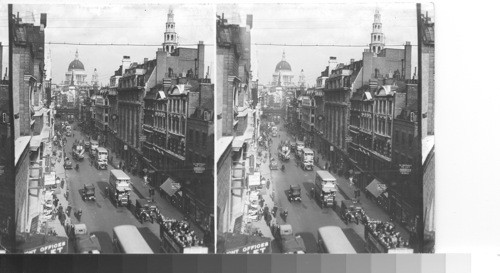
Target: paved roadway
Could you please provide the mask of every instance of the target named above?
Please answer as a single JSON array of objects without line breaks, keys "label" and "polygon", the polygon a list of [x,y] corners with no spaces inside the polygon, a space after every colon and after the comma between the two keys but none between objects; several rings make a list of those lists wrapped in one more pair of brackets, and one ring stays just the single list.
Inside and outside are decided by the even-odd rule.
[{"label": "paved roadway", "polygon": [[[130,175],[133,186],[133,190],[131,194],[132,205],[130,209],[123,207],[116,206],[105,194],[105,189],[108,184],[110,170],[115,168],[108,164],[108,170],[97,170],[95,166],[91,165],[88,152],[86,152],[84,160],[79,162],[79,172],[74,169],[70,170],[66,170],[66,175],[69,182],[70,191],[69,202],[73,209],[72,216],[72,221],[78,224],[78,220],[74,217],[74,213],[78,208],[82,208],[82,217],[81,222],[86,224],[89,231],[95,234],[99,239],[103,253],[113,253],[112,241],[113,227],[120,225],[133,225],[137,226],[139,230],[154,252],[159,254],[160,250],[159,224],[147,222],[142,225],[135,216],[135,200],[139,198],[145,198],[141,192],[146,193],[147,189],[142,180],[138,177]],[[160,198],[158,194],[154,195],[161,213],[166,216],[180,220],[183,220],[183,214],[164,200],[157,200]],[[96,201],[84,201],[81,196],[83,185],[91,183],[96,187]],[[74,168],[76,161],[71,156],[72,145],[75,139],[88,139],[88,137],[82,135],[78,130],[74,130],[75,137],[67,137],[67,142],[65,148],[68,156],[72,160]],[[199,238],[203,238],[201,231],[195,227],[194,230],[198,234]]]},{"label": "paved roadway", "polygon": [[[314,198],[311,195],[311,189],[313,188],[316,171],[318,168],[314,166],[314,171],[305,171],[298,165],[293,152],[291,159],[285,163],[279,162],[280,169],[271,171],[271,175],[275,192],[278,197],[277,201],[277,205],[280,210],[287,209],[288,211],[287,223],[291,224],[295,233],[301,236],[304,240],[306,247],[307,253],[318,253],[317,240],[317,231],[320,227],[333,225],[340,226],[358,253],[365,253],[363,237],[364,228],[362,225],[350,224],[346,225],[339,217],[336,211],[332,208],[321,208]],[[289,186],[298,183],[301,187],[302,202],[289,202],[287,198],[287,194]],[[277,148],[281,140],[289,140],[292,138],[283,130],[279,132],[280,137],[274,137],[271,147],[271,151],[272,157],[278,158],[277,152]],[[343,200],[342,194],[338,193],[336,199],[337,203],[340,204],[340,200]],[[285,164],[285,171],[281,172],[281,164]],[[283,223],[283,219],[278,215],[278,223]]]}]

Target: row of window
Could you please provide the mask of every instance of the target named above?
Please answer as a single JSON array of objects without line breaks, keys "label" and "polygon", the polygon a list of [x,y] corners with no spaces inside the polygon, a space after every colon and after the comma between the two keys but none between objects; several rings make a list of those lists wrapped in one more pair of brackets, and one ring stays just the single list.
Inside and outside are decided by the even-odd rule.
[{"label": "row of window", "polygon": [[382,39],[381,35],[380,34],[376,35],[378,34],[374,34],[373,37],[373,41],[381,41]]},{"label": "row of window", "polygon": [[393,101],[391,100],[376,100],[374,101],[375,107],[375,113],[390,115],[392,116],[393,106]]},{"label": "row of window", "polygon": [[379,133],[378,134],[390,136],[392,131],[392,121],[388,119],[382,118],[377,117],[376,119],[375,117],[375,133]]}]

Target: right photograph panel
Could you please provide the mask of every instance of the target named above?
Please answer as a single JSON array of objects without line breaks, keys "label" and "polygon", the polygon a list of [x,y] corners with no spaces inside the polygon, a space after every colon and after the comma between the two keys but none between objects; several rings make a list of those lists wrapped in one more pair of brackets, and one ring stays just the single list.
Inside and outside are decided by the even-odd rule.
[{"label": "right photograph panel", "polygon": [[412,253],[433,252],[434,154],[434,9],[432,5],[418,5],[414,3],[386,3],[378,5],[364,4],[294,4],[254,5],[226,4],[217,6],[216,29],[217,52],[216,89],[217,235],[217,252],[233,254],[280,253]]}]

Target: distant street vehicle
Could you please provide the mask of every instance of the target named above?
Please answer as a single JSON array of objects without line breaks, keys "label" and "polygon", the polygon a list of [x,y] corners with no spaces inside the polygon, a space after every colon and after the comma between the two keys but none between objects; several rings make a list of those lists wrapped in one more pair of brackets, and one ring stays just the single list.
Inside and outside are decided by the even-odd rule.
[{"label": "distant street vehicle", "polygon": [[308,170],[312,171],[314,168],[314,151],[308,148],[304,148],[302,151],[301,156],[301,165],[303,170]]},{"label": "distant street vehicle", "polygon": [[355,254],[357,253],[349,241],[340,227],[336,226],[326,226],[318,229],[318,246],[320,253],[337,254]]},{"label": "distant street vehicle", "polygon": [[121,170],[111,170],[110,173],[109,183],[110,185],[109,189],[109,193],[111,200],[120,206],[130,206],[130,193],[132,188],[131,186],[130,177]]},{"label": "distant street vehicle", "polygon": [[83,191],[83,192],[82,196],[85,201],[90,200],[95,201],[95,186],[92,184],[84,184]]},{"label": "distant street vehicle", "polygon": [[304,242],[302,237],[298,235],[294,235],[291,224],[284,224],[286,225],[281,225],[277,227],[275,237],[283,254],[305,254],[306,250]]},{"label": "distant street vehicle", "polygon": [[270,161],[270,170],[278,170],[278,163],[276,159],[275,158],[271,158]]},{"label": "distant street vehicle", "polygon": [[67,169],[72,169],[73,167],[71,160],[68,158],[66,158],[64,162],[64,168]]},{"label": "distant street vehicle", "polygon": [[293,201],[297,201],[301,202],[301,189],[300,185],[296,184],[298,185],[290,185],[290,187],[288,193],[288,199],[291,203]]},{"label": "distant street vehicle", "polygon": [[337,192],[337,186],[335,177],[327,171],[321,170],[316,172],[315,185],[313,190],[315,198],[319,202],[321,207],[331,207],[335,206],[335,196]]},{"label": "distant street vehicle", "polygon": [[154,253],[139,231],[137,227],[132,225],[121,225],[113,228],[113,243],[116,253],[133,254],[154,254]]},{"label": "distant street vehicle", "polygon": [[89,153],[92,158],[96,158],[97,154],[98,142],[94,140],[91,140],[90,143],[90,151]]},{"label": "distant street vehicle", "polygon": [[102,147],[98,147],[96,150],[97,157],[95,161],[96,167],[97,169],[102,170],[107,169],[108,167],[108,150]]},{"label": "distant street vehicle", "polygon": [[97,237],[93,234],[89,233],[85,224],[75,224],[72,228],[70,232],[70,237],[75,240],[75,249],[76,253],[81,254],[100,254],[102,251],[101,246]]}]

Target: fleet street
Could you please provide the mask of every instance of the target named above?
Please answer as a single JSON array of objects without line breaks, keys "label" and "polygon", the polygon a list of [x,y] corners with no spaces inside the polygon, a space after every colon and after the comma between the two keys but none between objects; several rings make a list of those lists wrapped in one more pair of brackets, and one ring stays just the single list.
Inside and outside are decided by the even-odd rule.
[{"label": "fleet street", "polygon": [[[358,24],[352,24],[332,16],[318,19],[317,8],[341,15],[344,6],[304,4],[297,6],[219,6],[217,13],[217,46],[218,68],[221,72],[217,86],[223,95],[216,111],[221,120],[217,132],[217,174],[218,240],[223,247],[217,249],[221,253],[229,253],[235,248],[270,242],[272,247],[265,252],[282,253],[403,253],[422,252],[425,243],[424,229],[429,230],[431,219],[428,214],[424,220],[422,202],[422,143],[433,131],[433,124],[422,121],[428,128],[420,133],[418,99],[421,88],[416,70],[415,47],[418,23],[427,28],[426,34],[434,34],[428,15],[415,18],[402,15],[415,10],[413,5],[387,10],[367,5],[355,11],[344,9]],[[398,27],[402,20],[413,26],[402,32]],[[393,45],[386,44],[386,36],[401,41]],[[246,14],[244,23],[232,14]],[[365,34],[350,37],[347,33]],[[429,210],[433,203],[424,204]],[[384,18],[397,18],[396,22]]]},{"label": "fleet street", "polygon": [[[51,6],[14,5],[11,28],[12,33],[19,33],[12,45],[15,60],[28,60],[11,64],[19,73],[12,79],[16,84],[14,91],[15,105],[21,105],[16,122],[15,148],[16,160],[16,214],[17,249],[22,252],[99,253],[208,253],[214,251],[214,209],[213,205],[214,179],[213,171],[214,87],[210,78],[211,54],[205,54],[205,41],[211,42],[214,38],[212,25],[206,22],[213,12],[210,6],[196,5],[174,6],[186,35],[179,39],[173,5],[147,10],[148,16],[137,16],[137,9],[118,7],[99,14],[111,21],[92,20],[90,15],[100,7],[60,6],[60,14],[43,13],[35,15],[34,11],[53,10]],[[71,32],[60,34],[58,24],[77,27],[82,22],[89,22],[102,31],[99,35],[85,30],[84,34]],[[89,44],[80,48],[70,45],[48,49],[46,38],[80,41],[84,36]],[[106,38],[131,40],[142,35],[144,45],[139,47],[103,43],[101,33],[106,33]],[[141,29],[130,25],[122,18],[137,17],[136,22],[145,28],[156,29],[151,37],[145,37]],[[108,30],[115,28],[110,21],[128,29],[118,34]],[[63,243],[69,247],[44,250],[48,247]],[[28,83],[23,75],[33,75]],[[40,18],[39,22],[32,22],[35,17]],[[25,18],[18,14],[30,14]],[[26,48],[35,48],[35,52]]]}]

